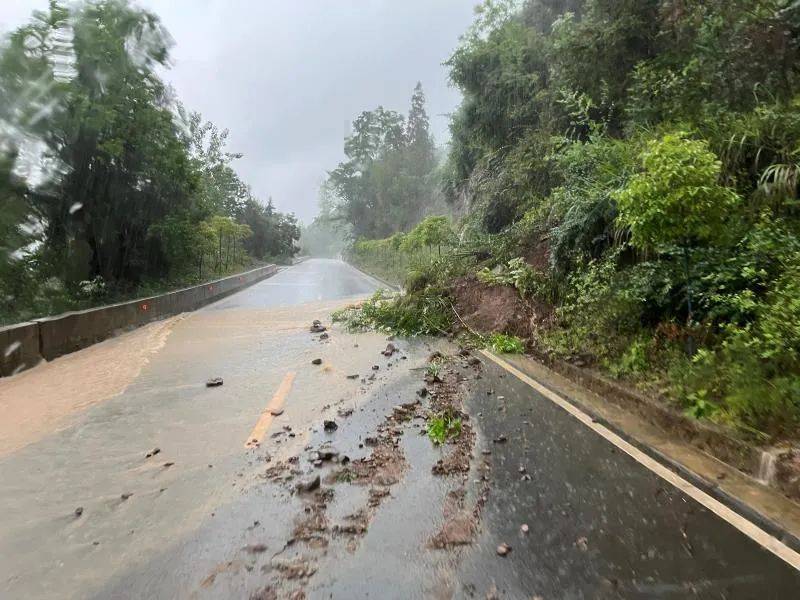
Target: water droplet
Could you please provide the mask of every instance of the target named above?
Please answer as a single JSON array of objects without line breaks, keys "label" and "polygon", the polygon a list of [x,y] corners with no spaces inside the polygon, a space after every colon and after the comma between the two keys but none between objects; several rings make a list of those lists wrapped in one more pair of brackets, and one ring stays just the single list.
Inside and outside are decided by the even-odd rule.
[{"label": "water droplet", "polygon": [[70,208],[68,213],[73,214],[78,211],[82,209],[83,205],[83,204],[79,202],[75,202]]}]

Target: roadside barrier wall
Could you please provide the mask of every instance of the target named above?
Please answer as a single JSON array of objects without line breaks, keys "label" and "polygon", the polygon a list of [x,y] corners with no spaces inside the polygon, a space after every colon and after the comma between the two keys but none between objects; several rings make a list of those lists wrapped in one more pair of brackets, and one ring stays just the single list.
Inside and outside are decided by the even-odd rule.
[{"label": "roadside barrier wall", "polygon": [[0,328],[0,376],[8,376],[34,366],[42,359],[49,360],[86,347],[120,333],[162,318],[194,310],[247,287],[275,274],[278,270],[276,265],[268,265],[247,272],[160,295],[87,310],[70,312],[55,316]]}]

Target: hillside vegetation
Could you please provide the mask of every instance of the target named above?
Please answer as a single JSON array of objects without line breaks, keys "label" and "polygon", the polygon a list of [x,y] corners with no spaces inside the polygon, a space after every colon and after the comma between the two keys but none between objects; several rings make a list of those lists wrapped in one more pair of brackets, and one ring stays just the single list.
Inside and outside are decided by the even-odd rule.
[{"label": "hillside vegetation", "polygon": [[486,2],[478,10],[476,22],[447,62],[453,82],[465,97],[451,124],[452,141],[437,176],[455,217],[429,237],[418,230],[358,229],[358,236],[382,239],[355,241],[350,258],[368,267],[390,272],[399,264],[408,274],[406,295],[398,301],[376,300],[371,320],[388,328],[400,313],[405,330],[436,331],[458,323],[459,289],[468,286],[513,286],[527,308],[522,328],[529,349],[589,365],[663,395],[694,416],[725,422],[761,439],[797,435],[800,416],[800,208],[797,201],[800,152],[800,87],[798,77],[800,4],[778,0],[530,0],[524,3]]}]

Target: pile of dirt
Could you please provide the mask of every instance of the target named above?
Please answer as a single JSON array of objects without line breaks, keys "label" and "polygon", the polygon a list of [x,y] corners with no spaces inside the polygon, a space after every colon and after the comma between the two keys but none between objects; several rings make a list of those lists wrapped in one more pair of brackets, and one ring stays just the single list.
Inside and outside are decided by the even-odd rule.
[{"label": "pile of dirt", "polygon": [[476,438],[469,416],[463,409],[463,385],[465,381],[458,370],[471,370],[479,377],[483,363],[464,348],[457,355],[448,357],[432,356],[431,360],[441,361],[445,365],[435,382],[427,382],[431,387],[429,409],[435,414],[447,413],[461,419],[461,433],[457,438],[449,440],[443,449],[444,456],[432,466],[432,473],[456,484],[447,494],[443,508],[444,521],[441,527],[428,541],[428,548],[443,550],[473,543],[477,534],[482,508],[488,493],[488,480],[481,474],[482,487],[470,508],[467,504],[466,484],[472,468]]},{"label": "pile of dirt", "polygon": [[304,518],[296,520],[293,532],[293,540],[303,542],[311,548],[324,548],[328,546],[328,522],[326,516],[326,511],[333,495],[333,489],[316,490],[312,500],[306,503]]},{"label": "pile of dirt", "polygon": [[545,303],[534,300],[523,300],[517,290],[508,286],[489,285],[481,283],[476,277],[466,277],[455,280],[451,289],[451,293],[456,311],[465,324],[478,333],[487,334],[499,332],[517,336],[523,339],[530,339],[535,331],[549,324],[553,317],[553,307]]},{"label": "pile of dirt", "polygon": [[436,394],[432,395],[431,404],[432,409],[439,414],[448,413],[461,420],[461,432],[458,437],[448,442],[444,449],[444,456],[434,464],[431,470],[433,474],[438,476],[459,475],[466,476],[470,470],[475,439],[475,434],[469,421],[469,417],[461,408],[455,377],[448,374],[441,383],[436,386]]}]

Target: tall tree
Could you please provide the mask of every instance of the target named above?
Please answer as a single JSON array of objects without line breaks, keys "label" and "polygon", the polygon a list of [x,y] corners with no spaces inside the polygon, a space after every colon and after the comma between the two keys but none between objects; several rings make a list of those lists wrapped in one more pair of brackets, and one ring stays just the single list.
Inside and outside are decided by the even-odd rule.
[{"label": "tall tree", "polygon": [[345,141],[345,153],[348,158],[329,174],[328,187],[337,197],[337,218],[352,226],[352,234],[357,238],[379,238],[410,229],[424,216],[426,208],[432,204],[436,189],[432,174],[436,167],[435,146],[429,130],[430,126],[425,106],[425,97],[421,84],[417,84],[413,94],[408,119],[404,119],[399,113],[379,107],[375,110],[362,113],[354,122],[352,135]]}]

